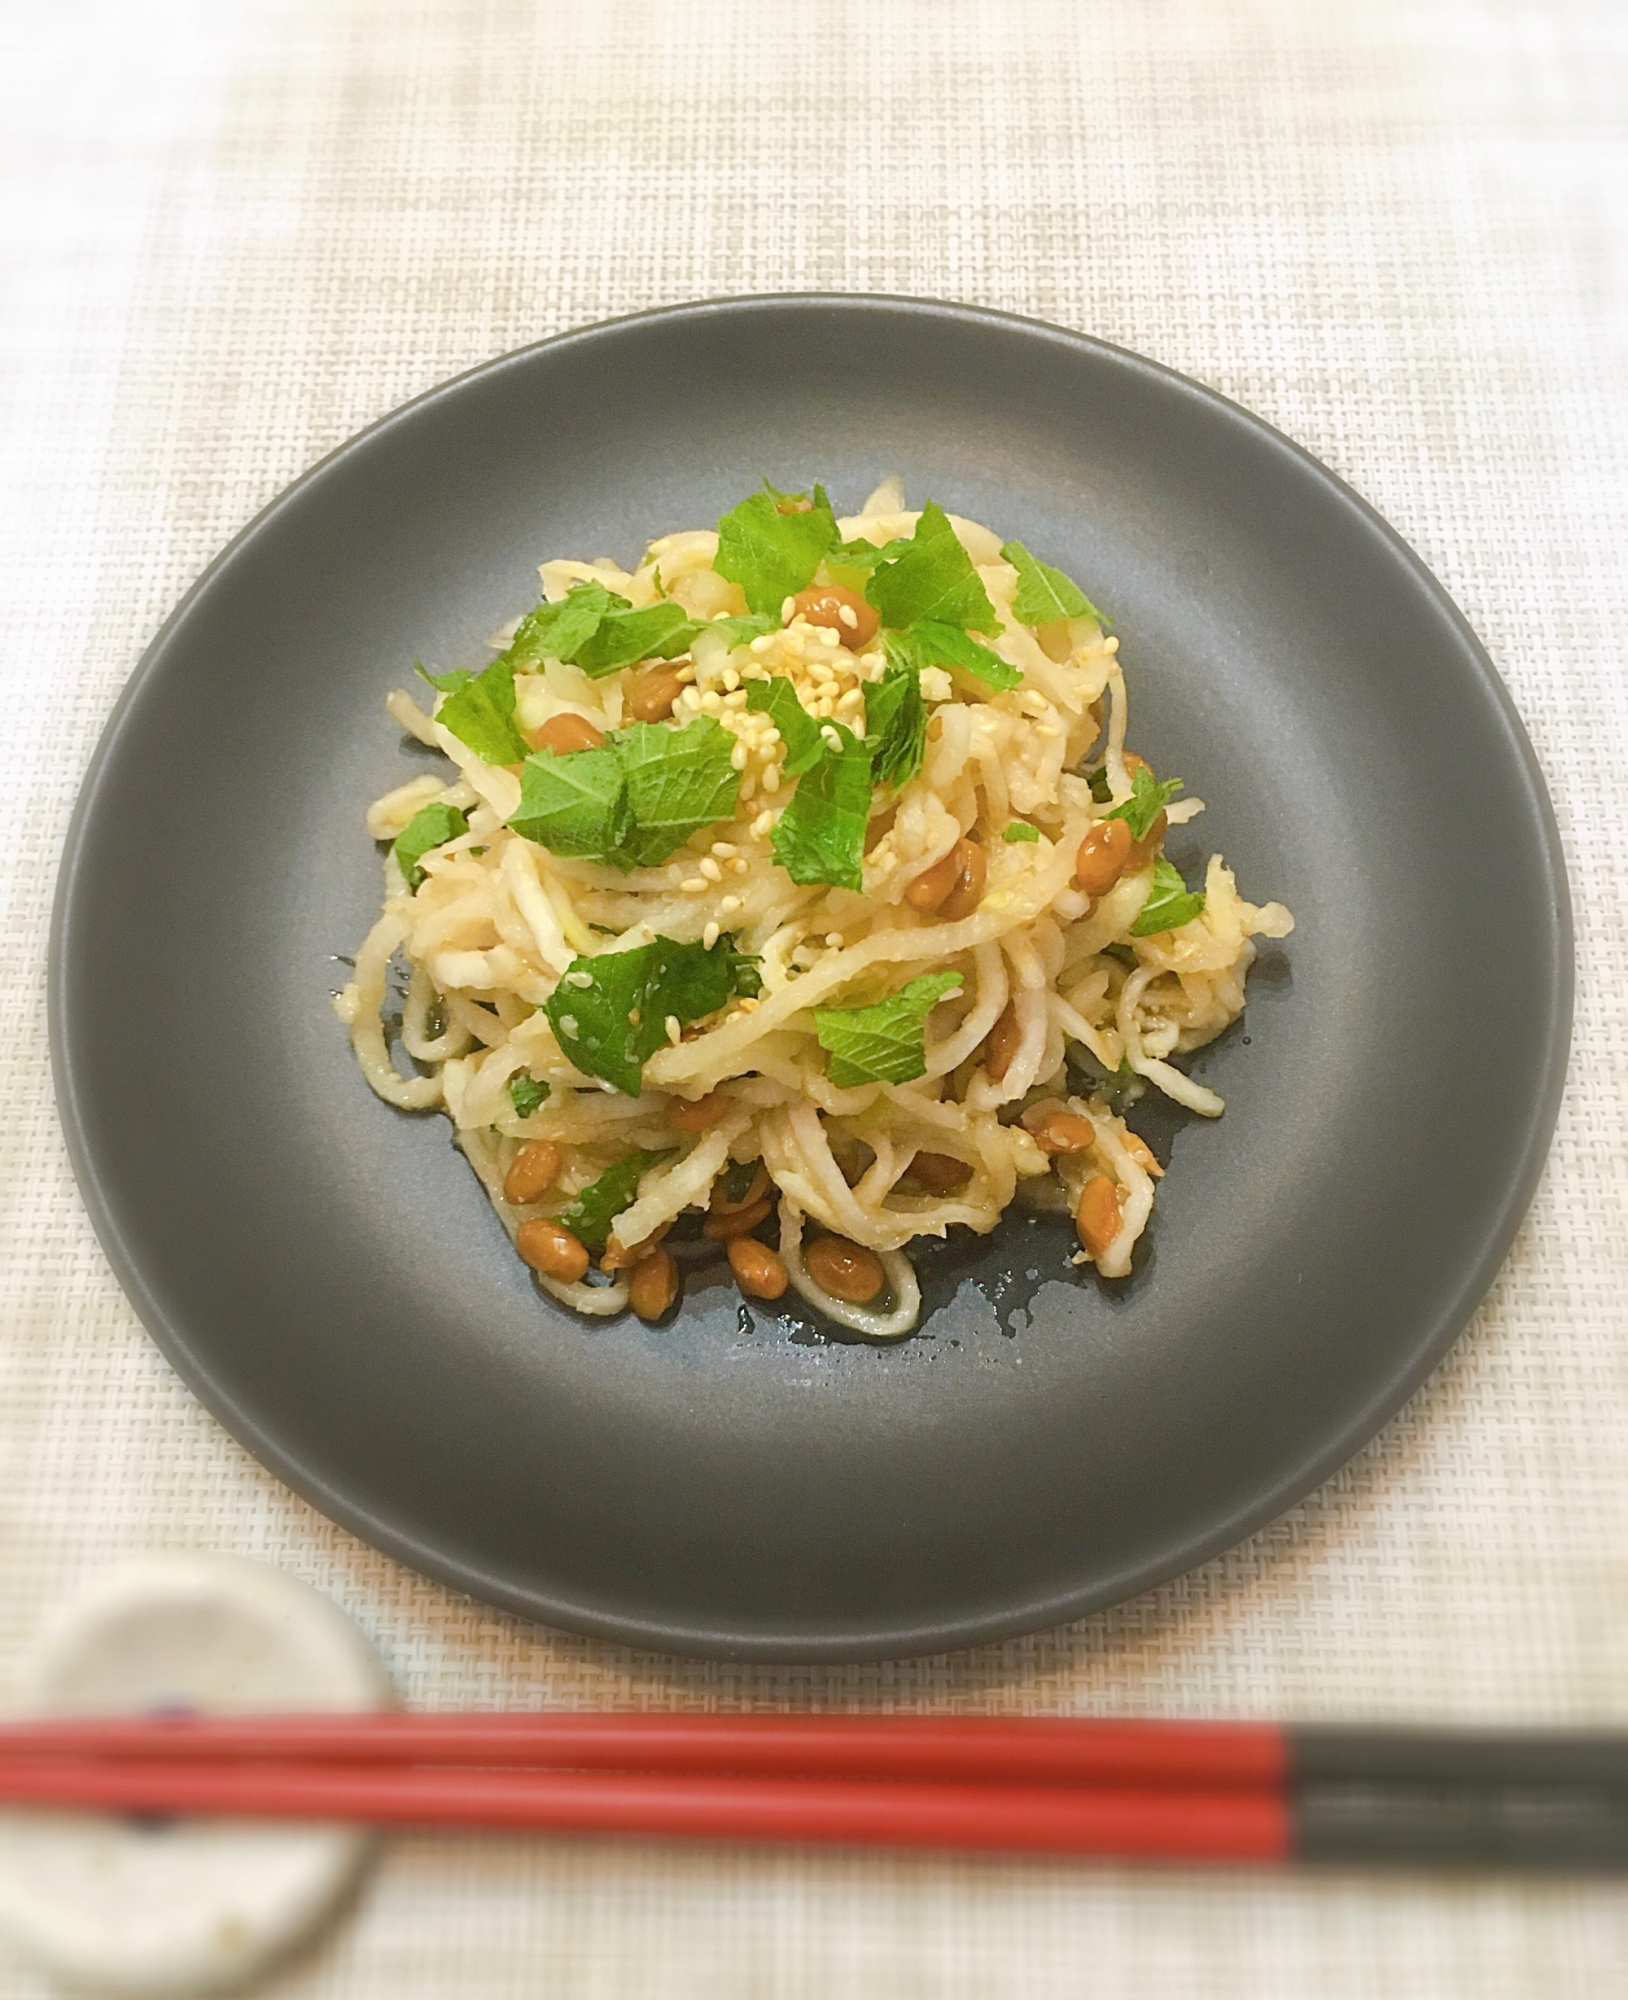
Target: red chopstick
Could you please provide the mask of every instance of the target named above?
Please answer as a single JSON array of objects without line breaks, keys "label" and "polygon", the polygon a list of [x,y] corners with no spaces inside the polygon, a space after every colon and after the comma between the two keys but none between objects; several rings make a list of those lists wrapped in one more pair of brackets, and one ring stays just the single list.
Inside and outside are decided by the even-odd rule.
[{"label": "red chopstick", "polygon": [[1110,1790],[1156,1787],[1189,1791],[1282,1789],[1287,1774],[1284,1732],[1270,1725],[1053,1718],[597,1713],[409,1714],[105,1717],[0,1722],[0,1760],[28,1756],[210,1762],[223,1761],[553,1768],[823,1778],[1079,1786]]},{"label": "red chopstick", "polygon": [[109,1811],[722,1840],[750,1840],[1177,1859],[1628,1870],[1628,1737],[1608,1732],[1452,1732],[1044,1719],[576,1714],[55,1718],[0,1725],[0,1804]]},{"label": "red chopstick", "polygon": [[1093,1790],[1051,1787],[644,1775],[618,1773],[243,1764],[146,1763],[25,1757],[0,1763],[0,1801],[10,1804],[261,1819],[340,1820],[380,1825],[590,1834],[724,1841],[754,1841],[1221,1861],[1273,1861],[1288,1858],[1290,1818],[1282,1797],[1247,1791]]}]

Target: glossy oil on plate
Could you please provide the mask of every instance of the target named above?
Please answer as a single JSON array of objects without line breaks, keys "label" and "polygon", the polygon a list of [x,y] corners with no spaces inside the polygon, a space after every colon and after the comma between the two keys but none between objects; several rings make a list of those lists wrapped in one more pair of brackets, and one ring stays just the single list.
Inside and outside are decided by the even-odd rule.
[{"label": "glossy oil on plate", "polygon": [[[84,788],[60,880],[51,1016],[60,1105],[87,1204],[115,1269],[161,1349],[232,1433],[326,1514],[424,1573],[539,1621],[677,1652],[814,1661],[940,1651],[1070,1619],[1169,1579],[1266,1523],[1367,1441],[1454,1341],[1492,1279],[1529,1201],[1553,1123],[1569,1030],[1571,947],[1564,875],[1543,783],[1507,694],[1460,614],[1392,530],[1302,451],[1218,395],[1118,349],[1028,322],[928,302],[787,297],[676,308],[562,337],[489,364],[385,418],[290,488],[214,564],[153,643],[108,728]],[[398,1114],[369,1093],[328,1000],[379,905],[379,863],[361,809],[426,764],[382,710],[414,662],[482,663],[486,633],[536,600],[536,562],[557,554],[634,556],[653,534],[708,523],[758,483],[825,482],[844,511],[888,473],[1066,568],[1115,621],[1133,693],[1133,744],[1209,805],[1168,844],[1190,877],[1218,849],[1250,898],[1285,901],[1299,927],[1261,954],[1244,1019],[1190,1065],[1229,1102],[1222,1121],[1134,1113],[1172,1167],[1128,1281],[1072,1271],[1065,1228],[1016,1218],[921,1258],[927,1305],[918,1335],[890,1347],[827,1339],[809,1318],[744,1307],[721,1275],[698,1287],[673,1324],[585,1323],[538,1295],[440,1117]]]}]

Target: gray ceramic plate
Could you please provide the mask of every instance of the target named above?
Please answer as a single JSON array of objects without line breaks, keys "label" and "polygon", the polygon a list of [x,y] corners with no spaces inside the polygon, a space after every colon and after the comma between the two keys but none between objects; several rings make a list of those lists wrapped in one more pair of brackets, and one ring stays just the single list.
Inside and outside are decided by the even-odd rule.
[{"label": "gray ceramic plate", "polygon": [[[1360,1448],[1441,1357],[1492,1280],[1530,1197],[1552,1125],[1568,1041],[1571,947],[1563,866],[1544,788],[1512,704],[1462,617],[1399,538],[1331,474],[1257,420],[1196,384],[1104,344],[1001,316],[923,302],[795,297],[695,305],[586,330],[496,361],[414,402],[343,447],[283,495],[216,561],[152,644],[105,733],[73,821],[57,905],[51,1013],[61,1110],[88,1207],[116,1272],[164,1353],[236,1437],[325,1513],[422,1571],[538,1620],[678,1652],[834,1660],[942,1650],[1069,1619],[1169,1579],[1268,1521]],[[422,765],[381,708],[414,660],[483,661],[483,635],[535,598],[535,562],[555,553],[632,555],[657,531],[709,521],[765,475],[785,486],[821,477],[846,508],[887,472],[1063,564],[1113,616],[1130,670],[1135,743],[1210,805],[1170,846],[1190,870],[1217,846],[1252,897],[1287,901],[1300,928],[1262,956],[1245,1020],[1192,1066],[1230,1102],[1222,1122],[1143,1121],[1172,1166],[1132,1279],[1114,1287],[1069,1271],[1065,1232],[1021,1221],[923,1260],[932,1313],[900,1346],[826,1343],[808,1321],[746,1315],[721,1281],[697,1290],[674,1325],[582,1324],[535,1293],[440,1118],[398,1115],[369,1095],[327,1004],[337,967],[375,915],[380,875],[361,806]]]}]

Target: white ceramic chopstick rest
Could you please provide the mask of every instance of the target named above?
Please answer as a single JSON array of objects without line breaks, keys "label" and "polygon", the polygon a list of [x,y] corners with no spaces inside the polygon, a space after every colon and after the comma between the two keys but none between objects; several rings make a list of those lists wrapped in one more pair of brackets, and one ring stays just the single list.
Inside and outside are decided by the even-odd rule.
[{"label": "white ceramic chopstick rest", "polygon": [[[290,1949],[329,1913],[371,1851],[372,1837],[354,1829],[194,1822],[149,1825],[121,1818],[18,1812],[0,1815],[0,1927],[27,1956],[79,1985],[126,1993],[177,1995],[212,1991],[244,1980]],[[248,1561],[206,1555],[163,1555],[106,1571],[43,1631],[16,1701],[26,1712],[151,1711],[165,1707],[244,1712],[294,1708],[373,1710],[390,1704],[392,1690],[379,1662],[351,1621],[331,1601],[284,1573]]]}]

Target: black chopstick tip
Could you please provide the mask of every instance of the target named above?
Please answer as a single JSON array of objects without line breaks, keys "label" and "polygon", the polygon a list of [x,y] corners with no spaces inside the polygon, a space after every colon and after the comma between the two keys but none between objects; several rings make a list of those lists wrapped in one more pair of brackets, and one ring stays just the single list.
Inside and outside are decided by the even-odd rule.
[{"label": "black chopstick tip", "polygon": [[1305,1864],[1494,1869],[1534,1872],[1620,1872],[1628,1868],[1628,1799],[1606,1791],[1559,1787],[1492,1787],[1469,1784],[1330,1783],[1301,1786],[1291,1805],[1293,1858]]}]

